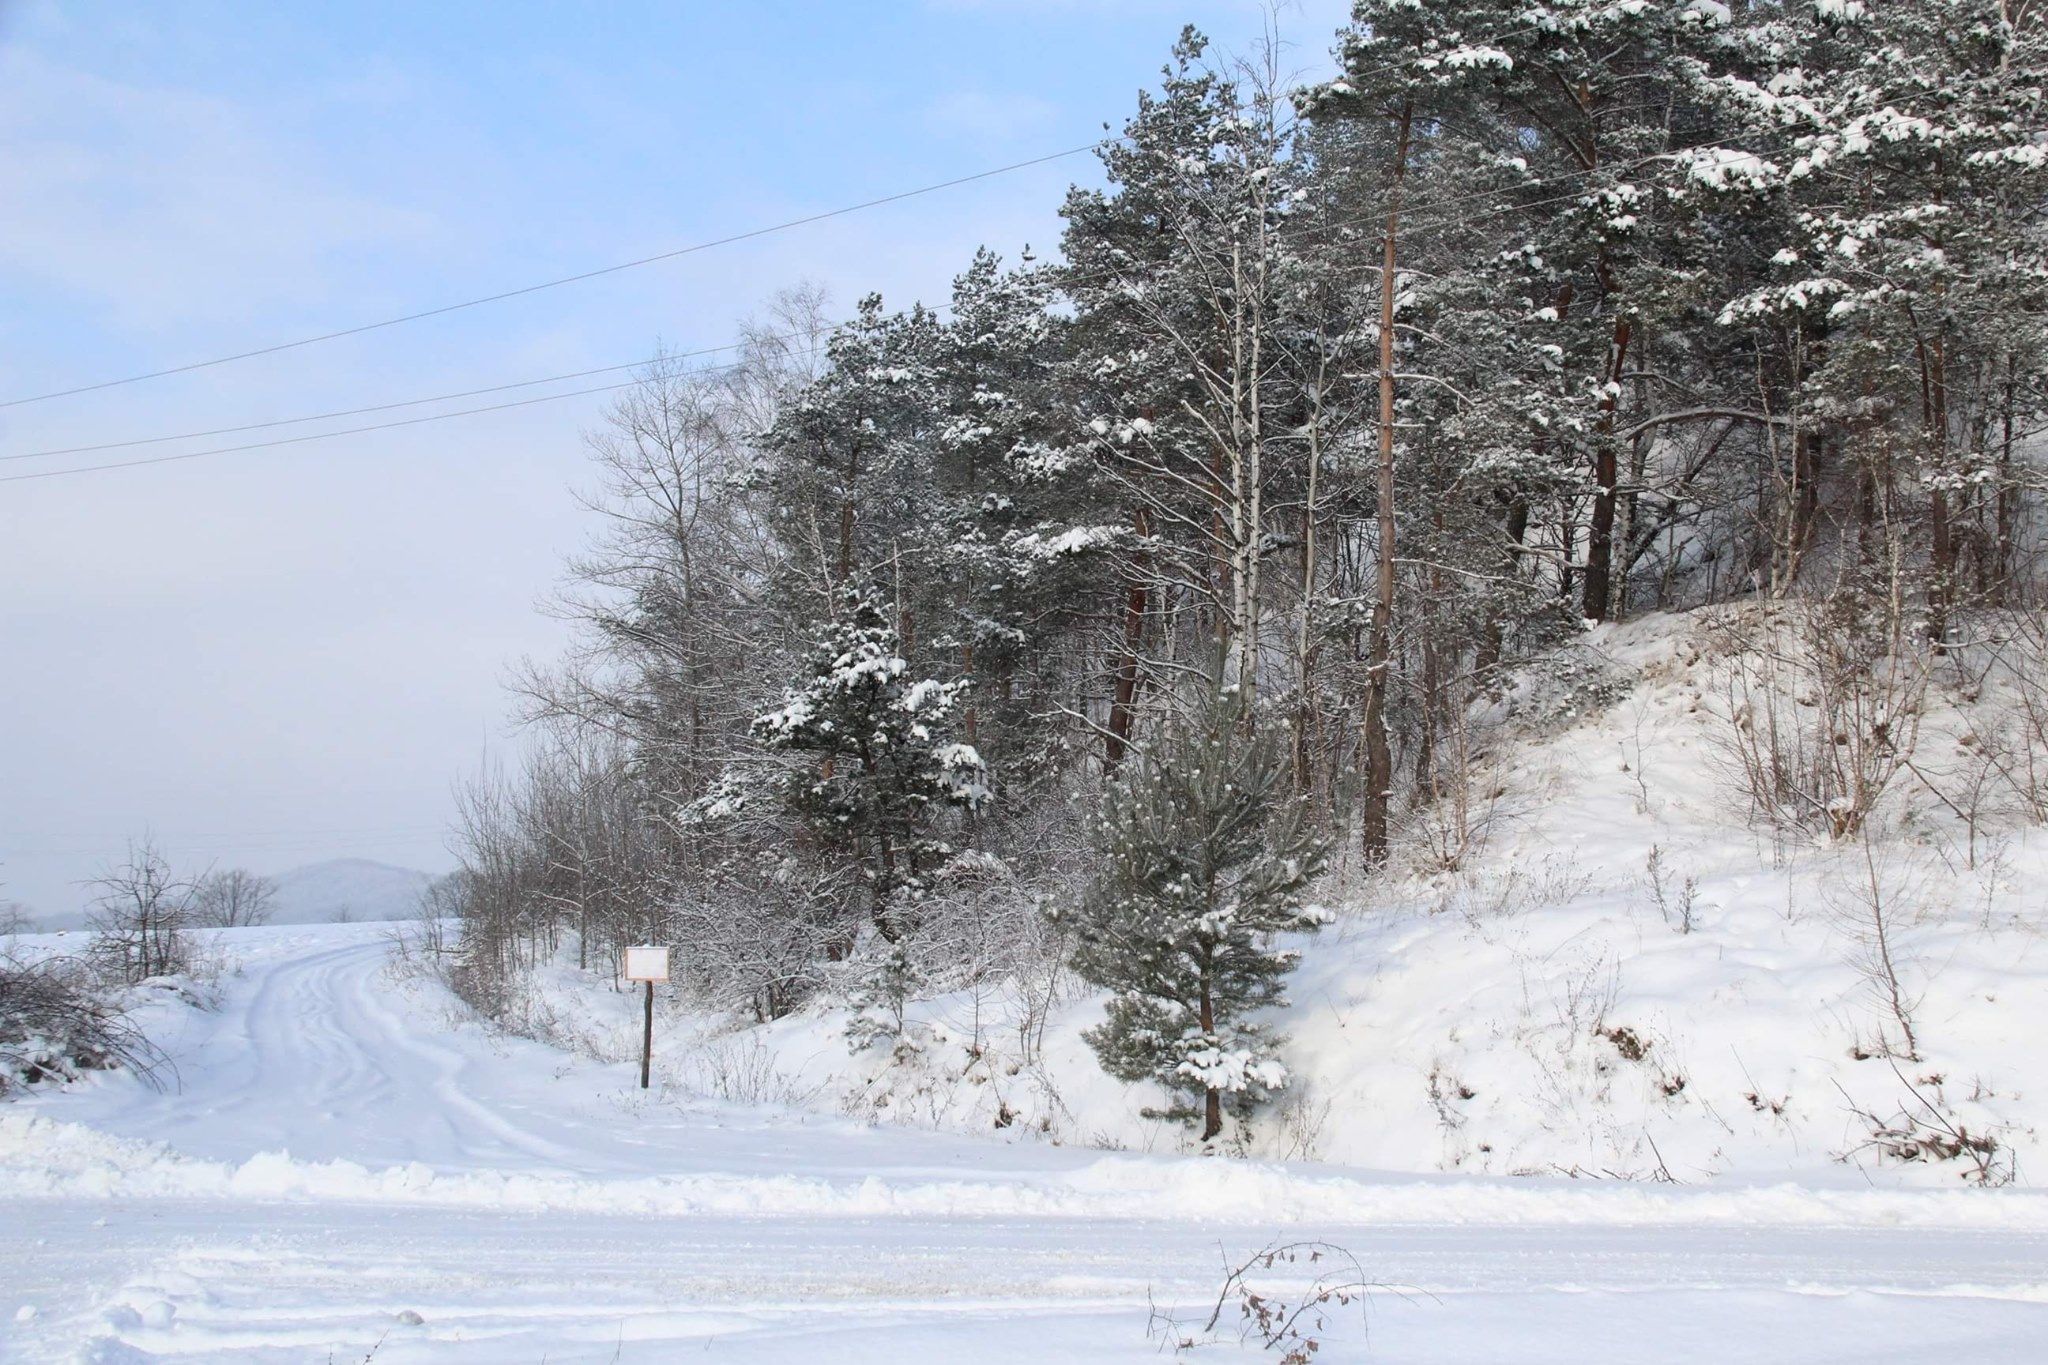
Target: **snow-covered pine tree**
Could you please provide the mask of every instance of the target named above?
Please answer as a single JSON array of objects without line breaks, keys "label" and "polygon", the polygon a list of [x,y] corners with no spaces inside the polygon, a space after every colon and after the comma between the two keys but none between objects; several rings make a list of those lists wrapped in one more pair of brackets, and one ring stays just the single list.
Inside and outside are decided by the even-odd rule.
[{"label": "snow-covered pine tree", "polygon": [[906,313],[887,313],[879,293],[861,299],[856,317],[834,330],[827,344],[824,370],[786,405],[758,440],[769,520],[788,554],[784,610],[810,621],[835,609],[832,591],[897,555],[906,530],[927,524],[935,512],[928,499],[930,418],[937,407],[931,368],[939,334],[935,317],[920,306]]},{"label": "snow-covered pine tree", "polygon": [[893,944],[911,927],[914,903],[929,865],[953,851],[937,835],[936,819],[944,809],[975,809],[987,799],[987,769],[973,745],[945,740],[942,733],[967,683],[912,678],[884,603],[870,590],[850,586],[811,660],[808,678],[786,695],[783,705],[754,719],[751,731],[771,750],[809,755],[815,760],[790,771],[782,793],[790,808],[828,846],[843,849],[857,864],[872,893],[872,923]]},{"label": "snow-covered pine tree", "polygon": [[1082,979],[1113,991],[1105,1022],[1084,1035],[1108,1073],[1126,1081],[1152,1080],[1185,1097],[1158,1115],[1199,1123],[1205,1143],[1221,1134],[1225,1105],[1242,1113],[1285,1086],[1287,1073],[1275,1054],[1278,1041],[1252,1015],[1284,1001],[1284,981],[1300,954],[1276,942],[1278,934],[1315,930],[1327,916],[1303,901],[1303,891],[1324,866],[1327,846],[1306,821],[1307,802],[1292,793],[1280,748],[1258,729],[1236,690],[1209,683],[1190,717],[1171,726],[1155,747],[1127,766],[1100,824],[1095,875],[1078,906],[1057,912],[1077,930],[1073,966]]},{"label": "snow-covered pine tree", "polygon": [[1017,269],[1005,270],[996,254],[984,248],[954,283],[950,319],[938,337],[925,522],[904,536],[903,591],[918,595],[922,608],[921,657],[957,658],[963,675],[976,685],[962,712],[964,734],[1000,772],[1006,801],[1059,770],[1080,736],[1050,720],[1068,692],[1072,640],[1114,609],[1118,583],[1102,562],[1121,529],[1100,527],[1092,463],[1064,449],[1074,423],[1057,386],[1063,364],[1065,321],[1049,310],[1052,273],[1027,257]]},{"label": "snow-covered pine tree", "polygon": [[[1294,529],[1275,527],[1274,508],[1300,497],[1303,446],[1281,377],[1294,362],[1281,340],[1281,280],[1294,173],[1270,71],[1220,69],[1206,59],[1207,39],[1190,27],[1176,46],[1159,93],[1141,92],[1138,111],[1100,152],[1108,190],[1070,190],[1064,209],[1062,288],[1073,308],[1067,386],[1104,488],[1130,509],[1123,571],[1129,589],[1121,639],[1114,643],[1103,769],[1114,772],[1132,732],[1139,696],[1161,657],[1198,655],[1210,640],[1229,645],[1231,676],[1250,690],[1258,685],[1272,588],[1265,578],[1272,550]],[[1171,596],[1189,607],[1163,616],[1157,608]]]},{"label": "snow-covered pine tree", "polygon": [[[2048,255],[2039,209],[2048,190],[2048,100],[2041,74],[2048,59],[2048,29],[2039,13],[1989,0],[1934,0],[1883,6],[1839,0],[1757,25],[1758,79],[1725,82],[1724,95],[1747,120],[1746,141],[1764,149],[1746,172],[1752,195],[1773,205],[1761,249],[1775,248],[1768,278],[1730,300],[1719,321],[1738,336],[1757,335],[1783,352],[1789,415],[1782,492],[1793,528],[1773,563],[1773,590],[1790,587],[1813,528],[1827,511],[1846,512],[1855,529],[1854,557],[1868,566],[1882,527],[1911,534],[1932,638],[1944,639],[1954,610],[2002,600],[2012,572],[2024,442],[2048,369],[2042,338]],[[1826,508],[1827,483],[1853,480]]]}]

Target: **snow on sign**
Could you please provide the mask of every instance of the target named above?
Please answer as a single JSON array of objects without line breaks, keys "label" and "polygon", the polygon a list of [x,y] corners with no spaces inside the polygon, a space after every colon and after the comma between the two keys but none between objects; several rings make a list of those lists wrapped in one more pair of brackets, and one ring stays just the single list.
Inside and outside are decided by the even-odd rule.
[{"label": "snow on sign", "polygon": [[629,981],[659,982],[669,980],[669,951],[668,947],[634,946],[626,948],[624,978]]}]

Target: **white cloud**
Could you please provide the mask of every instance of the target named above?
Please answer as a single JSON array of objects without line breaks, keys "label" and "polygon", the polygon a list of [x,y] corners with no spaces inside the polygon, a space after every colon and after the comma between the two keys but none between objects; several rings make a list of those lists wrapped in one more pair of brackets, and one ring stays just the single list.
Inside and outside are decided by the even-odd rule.
[{"label": "white cloud", "polygon": [[416,249],[436,236],[433,215],[351,190],[307,162],[306,148],[271,133],[229,101],[190,91],[128,84],[51,62],[32,49],[15,48],[0,57],[0,178],[14,203],[35,208],[0,218],[0,269],[63,289],[126,332],[157,334],[227,321],[238,307],[325,303],[337,297],[333,265],[369,249]]}]

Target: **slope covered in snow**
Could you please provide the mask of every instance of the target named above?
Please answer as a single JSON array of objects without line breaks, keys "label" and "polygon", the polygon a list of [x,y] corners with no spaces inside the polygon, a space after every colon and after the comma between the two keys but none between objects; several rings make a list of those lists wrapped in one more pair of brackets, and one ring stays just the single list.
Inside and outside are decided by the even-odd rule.
[{"label": "slope covered in snow", "polygon": [[[2048,1020],[2048,918],[2039,896],[2048,860],[2042,828],[1985,799],[1966,822],[1956,809],[1999,700],[1991,678],[1966,699],[1932,687],[1916,708],[1915,746],[1861,835],[1838,839],[1770,825],[1748,809],[1735,739],[1755,698],[1743,685],[1756,613],[1743,609],[1604,627],[1470,724],[1479,776],[1469,796],[1413,812],[1398,864],[1385,877],[1332,879],[1333,926],[1309,941],[1279,1017],[1294,1083],[1280,1105],[1233,1138],[1240,1152],[1395,1170],[1697,1182],[1725,1177],[1937,1186],[2022,1180],[2043,1164],[2048,1082],[2034,1040]],[[985,986],[914,1003],[902,1038],[851,1047],[848,1007],[826,1003],[763,1027],[670,1003],[662,1025],[676,1083],[733,1098],[777,1097],[885,1123],[974,1133],[1024,1127],[1069,1143],[1149,1151],[1188,1150],[1184,1131],[1140,1116],[1164,1096],[1107,1079],[1080,1035],[1101,1017],[1100,998],[1069,978]],[[558,965],[530,977],[530,1026],[598,1056],[627,1057],[638,1045],[637,1016],[609,984]]]},{"label": "slope covered in snow", "polygon": [[[477,1019],[387,924],[283,926],[207,934],[222,976],[211,993],[148,992],[136,1016],[176,1065],[167,1089],[106,1072],[0,1110],[0,1360],[667,1361],[684,1351],[751,1360],[1148,1360],[1207,1321],[1230,1267],[1279,1242],[1321,1241],[1349,1253],[1252,1269],[1252,1288],[1298,1302],[1331,1267],[1379,1287],[1324,1319],[1321,1361],[2032,1361],[2048,1319],[2048,1199],[2034,1189],[2046,1093],[2032,1043],[2048,1014],[2037,832],[1992,801],[1958,797],[1995,724],[1997,679],[1916,702],[1912,781],[1872,808],[1867,836],[1831,837],[1752,818],[1734,738],[1761,728],[1721,621],[1671,618],[1606,629],[1470,724],[1483,778],[1468,801],[1412,813],[1401,864],[1370,882],[1333,880],[1334,924],[1310,941],[1279,1019],[1295,1081],[1284,1102],[1229,1139],[1238,1158],[1190,1155],[1184,1131],[1140,1114],[1158,1096],[1105,1078],[1082,1039],[1102,1002],[1069,978],[1000,981],[914,1003],[899,1034],[848,1028],[855,1011],[826,1001],[764,1026],[661,996],[652,1090],[637,1088],[640,997],[574,965],[573,945],[522,979],[512,1036]],[[1237,1304],[1226,1297],[1222,1335],[1196,1355],[1236,1355]]]}]

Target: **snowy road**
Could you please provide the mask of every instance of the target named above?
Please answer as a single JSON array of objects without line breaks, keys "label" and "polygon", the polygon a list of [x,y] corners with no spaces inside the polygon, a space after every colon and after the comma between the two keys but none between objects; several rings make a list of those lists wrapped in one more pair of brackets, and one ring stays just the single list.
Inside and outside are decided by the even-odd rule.
[{"label": "snowy road", "polygon": [[1816,1191],[1372,1178],[1364,1173],[1129,1156],[951,1138],[700,1103],[642,1103],[629,1068],[602,1066],[465,1026],[433,986],[392,980],[374,927],[247,934],[248,959],[219,1012],[176,1015],[181,1091],[159,1096],[117,1079],[0,1110],[0,1359],[30,1361],[938,1361],[1154,1360],[1147,1305],[1193,1305],[1215,1290],[1222,1255],[1247,1253],[1277,1237],[1322,1237],[1350,1248],[1388,1290],[1332,1329],[1320,1360],[1414,1362],[2040,1361],[2048,1335],[2048,1202],[2030,1192]]}]

